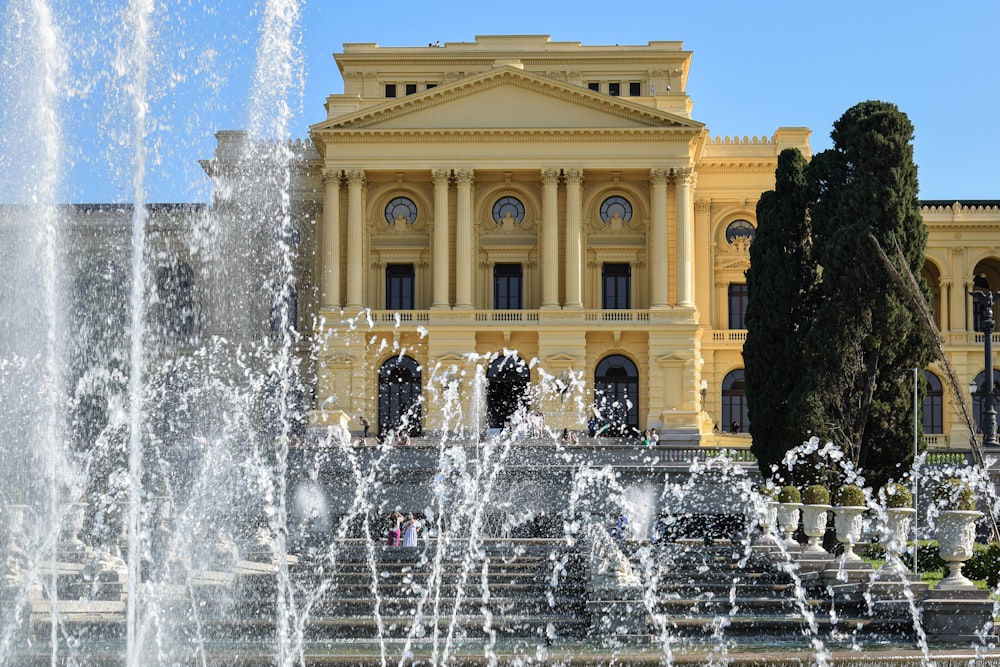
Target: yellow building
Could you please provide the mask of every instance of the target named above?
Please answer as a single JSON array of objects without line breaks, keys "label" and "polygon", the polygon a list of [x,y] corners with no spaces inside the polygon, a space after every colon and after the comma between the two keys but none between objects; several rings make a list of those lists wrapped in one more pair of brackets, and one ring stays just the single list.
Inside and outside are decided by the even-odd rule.
[{"label": "yellow building", "polygon": [[[528,390],[530,410],[543,412],[546,427],[582,429],[596,404],[600,420],[623,433],[655,426],[666,442],[749,444],[748,436],[721,434],[747,422],[742,380],[743,311],[746,301],[745,277],[758,197],[773,186],[778,153],[792,146],[811,156],[808,128],[777,128],[771,137],[715,137],[693,117],[687,86],[692,54],[680,42],[656,41],[643,46],[590,46],[530,36],[488,36],[441,46],[391,48],[349,43],[335,57],[344,79],[344,92],[327,97],[325,118],[312,126],[293,193],[297,216],[315,221],[314,264],[301,266],[300,283],[317,296],[302,299],[301,324],[316,340],[314,423],[359,427],[359,416],[391,429],[404,423],[413,434],[448,428],[500,428]],[[1000,211],[994,202],[947,205],[933,201],[923,211],[930,233],[925,274],[934,289],[934,309],[953,366],[964,388],[983,369],[982,334],[975,334],[969,291],[973,275],[984,271],[993,285],[1000,285]],[[964,448],[969,439],[947,380],[935,365],[925,418],[932,446]],[[217,164],[229,138],[221,134]]]}]

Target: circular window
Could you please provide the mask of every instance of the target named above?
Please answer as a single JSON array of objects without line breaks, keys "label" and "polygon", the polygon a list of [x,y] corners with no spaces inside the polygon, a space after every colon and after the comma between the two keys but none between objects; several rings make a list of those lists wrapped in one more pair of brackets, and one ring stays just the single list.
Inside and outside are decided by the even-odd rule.
[{"label": "circular window", "polygon": [[726,232],[726,239],[729,244],[733,244],[738,239],[746,239],[752,241],[755,235],[755,229],[749,221],[745,220],[736,220],[728,225]]},{"label": "circular window", "polygon": [[499,199],[494,205],[492,211],[493,220],[498,224],[509,218],[518,223],[523,222],[525,211],[524,207],[521,201],[514,197],[510,196],[506,196]]},{"label": "circular window", "polygon": [[417,208],[414,202],[410,199],[406,197],[396,197],[389,202],[385,209],[385,218],[388,224],[392,225],[401,218],[408,224],[412,224],[416,221],[417,213]]},{"label": "circular window", "polygon": [[606,225],[616,220],[626,223],[630,221],[632,216],[632,206],[628,200],[619,196],[613,196],[606,199],[602,204],[600,210],[601,219]]}]

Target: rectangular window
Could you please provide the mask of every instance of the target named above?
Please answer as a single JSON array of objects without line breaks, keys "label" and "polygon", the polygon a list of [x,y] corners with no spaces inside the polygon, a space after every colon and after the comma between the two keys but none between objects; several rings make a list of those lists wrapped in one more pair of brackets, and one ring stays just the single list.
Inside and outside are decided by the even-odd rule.
[{"label": "rectangular window", "polygon": [[395,98],[397,95],[396,88],[396,84],[385,84],[385,98]]},{"label": "rectangular window", "polygon": [[631,265],[624,263],[604,263],[602,269],[602,309],[631,309],[631,304]]},{"label": "rectangular window", "polygon": [[637,96],[641,96],[641,82],[629,82],[629,95],[634,97]]},{"label": "rectangular window", "polygon": [[427,83],[426,85],[426,89],[429,90],[437,87],[438,84],[436,83]]},{"label": "rectangular window", "polygon": [[405,86],[405,95],[409,95],[413,94],[417,92],[417,85],[414,83],[406,83]]},{"label": "rectangular window", "polygon": [[600,86],[599,82],[588,82],[587,86],[589,90],[596,92],[600,92]]},{"label": "rectangular window", "polygon": [[608,94],[612,96],[620,96],[621,92],[621,86],[620,82],[610,82],[608,85]]},{"label": "rectangular window", "polygon": [[728,288],[728,297],[729,329],[745,329],[745,315],[748,298],[747,284],[730,284]]},{"label": "rectangular window", "polygon": [[518,310],[523,308],[522,297],[523,269],[521,264],[495,264],[494,269],[494,310]]},{"label": "rectangular window", "polygon": [[414,310],[414,293],[415,273],[413,264],[389,264],[386,268],[386,310]]}]

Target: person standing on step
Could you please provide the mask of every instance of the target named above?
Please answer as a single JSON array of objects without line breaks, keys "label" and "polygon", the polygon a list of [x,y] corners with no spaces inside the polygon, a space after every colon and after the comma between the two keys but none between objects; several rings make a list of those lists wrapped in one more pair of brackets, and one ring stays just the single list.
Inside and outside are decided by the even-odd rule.
[{"label": "person standing on step", "polygon": [[401,541],[403,517],[401,513],[397,511],[395,511],[389,514],[388,520],[389,527],[388,534],[388,546],[394,547],[398,547]]},{"label": "person standing on step", "polygon": [[415,519],[413,514],[409,513],[406,521],[402,524],[403,534],[403,538],[402,547],[417,547],[417,538],[420,528],[420,523]]}]

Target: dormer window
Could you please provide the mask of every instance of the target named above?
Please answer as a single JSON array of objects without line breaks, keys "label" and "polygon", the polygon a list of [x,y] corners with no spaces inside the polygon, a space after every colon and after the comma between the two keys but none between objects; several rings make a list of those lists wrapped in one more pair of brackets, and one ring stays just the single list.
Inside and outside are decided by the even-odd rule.
[{"label": "dormer window", "polygon": [[396,98],[397,94],[396,84],[385,84],[385,98]]}]

